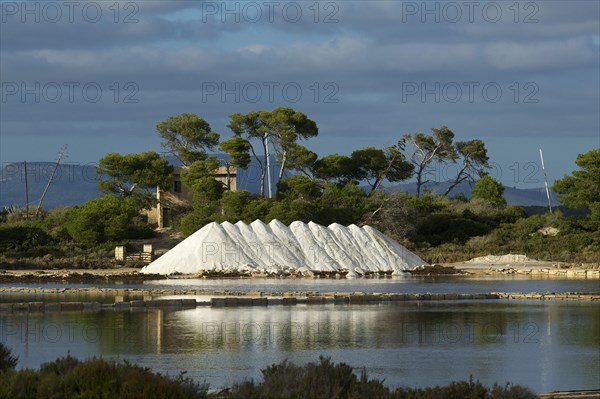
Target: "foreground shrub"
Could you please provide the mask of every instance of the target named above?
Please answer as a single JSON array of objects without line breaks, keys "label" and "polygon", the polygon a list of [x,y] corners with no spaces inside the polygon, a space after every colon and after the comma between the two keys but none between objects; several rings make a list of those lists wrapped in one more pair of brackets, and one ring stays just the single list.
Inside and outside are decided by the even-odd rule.
[{"label": "foreground shrub", "polygon": [[39,222],[22,221],[12,224],[0,225],[0,252],[17,251],[25,251],[46,245],[53,242],[52,238]]},{"label": "foreground shrub", "polygon": [[15,372],[16,360],[8,349],[0,342],[0,399],[41,398],[119,398],[136,399],[170,398],[269,399],[301,398],[312,399],[521,399],[537,399],[536,395],[524,387],[509,385],[504,386],[494,385],[491,390],[474,380],[454,382],[442,387],[424,388],[399,388],[392,391],[377,379],[369,379],[365,371],[358,377],[349,365],[343,363],[333,364],[329,358],[320,357],[319,362],[312,362],[302,366],[297,366],[286,361],[269,366],[262,370],[263,382],[248,381],[236,384],[232,389],[209,395],[207,385],[200,385],[181,375],[174,380],[141,367],[124,362],[120,363],[96,358],[80,361],[70,355],[42,365],[38,371],[27,369]]},{"label": "foreground shrub", "polygon": [[369,379],[364,369],[359,378],[354,372],[351,367],[343,363],[336,364],[331,362],[328,358],[321,357],[319,363],[309,363],[304,366],[296,366],[285,361],[268,367],[262,370],[263,382],[257,383],[250,381],[234,385],[227,398],[236,399],[257,398],[266,399],[275,398],[354,399],[364,398],[399,399],[534,399],[538,397],[527,389],[520,386],[507,385],[503,387],[495,384],[490,390],[478,381],[467,381],[454,382],[444,387],[424,388],[399,388],[394,391],[384,386],[382,381],[377,379]]},{"label": "foreground shrub", "polygon": [[12,355],[12,351],[1,342],[0,343],[0,373],[2,373],[14,369],[17,363],[17,358]]},{"label": "foreground shrub", "polygon": [[131,239],[152,237],[153,233],[140,213],[143,207],[141,200],[135,197],[120,197],[112,194],[108,194],[100,198],[90,200],[84,204],[73,208],[66,215],[66,229],[69,235],[78,243],[93,246],[107,242],[116,242]]},{"label": "foreground shrub", "polygon": [[207,398],[207,388],[181,376],[176,379],[171,379],[141,367],[127,363],[119,363],[96,358],[81,361],[69,356],[41,366],[39,371],[27,370],[17,371],[10,371],[0,375],[0,398],[111,398],[143,399],[158,398]]}]

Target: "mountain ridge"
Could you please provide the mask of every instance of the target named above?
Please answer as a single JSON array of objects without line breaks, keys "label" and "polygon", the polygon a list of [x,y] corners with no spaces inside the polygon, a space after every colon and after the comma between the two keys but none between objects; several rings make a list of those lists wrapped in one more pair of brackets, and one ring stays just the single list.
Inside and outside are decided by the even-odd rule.
[{"label": "mountain ridge", "polygon": [[[101,193],[97,187],[98,175],[95,170],[96,163],[85,164],[65,163],[59,166],[43,202],[43,209],[49,209],[64,206],[75,206],[94,198],[100,197]],[[10,163],[3,166],[0,170],[0,207],[15,205],[25,208],[25,172],[23,163]],[[27,162],[27,169],[30,206],[36,206],[51,175],[55,164],[54,162]],[[544,187],[537,187],[524,189],[520,188],[505,186],[504,195],[509,205],[530,206],[547,206],[547,200]],[[238,177],[238,189],[245,189],[255,194],[259,192],[259,173],[257,165],[251,164],[247,170],[240,170]],[[416,193],[416,183],[411,182],[386,187],[387,192],[405,191],[411,194]],[[470,183],[462,182],[450,193],[450,197],[462,193],[469,199],[471,191]],[[443,193],[449,186],[451,182],[430,182],[425,187],[430,190],[437,193]],[[559,205],[556,195],[551,192],[552,206]]]}]

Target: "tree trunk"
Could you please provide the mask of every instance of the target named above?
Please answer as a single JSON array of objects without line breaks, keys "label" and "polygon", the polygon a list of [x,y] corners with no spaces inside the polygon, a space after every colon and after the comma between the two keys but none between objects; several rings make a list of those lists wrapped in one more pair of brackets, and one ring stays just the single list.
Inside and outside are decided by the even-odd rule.
[{"label": "tree trunk", "polygon": [[263,146],[265,150],[265,160],[267,177],[268,191],[268,198],[272,198],[272,190],[271,171],[269,145],[268,139],[269,137],[267,133],[263,136]]},{"label": "tree trunk", "polygon": [[267,151],[265,147],[265,143],[263,138],[262,142],[263,146],[263,157],[264,161],[261,165],[261,170],[260,191],[260,196],[263,197],[265,196],[265,172],[266,172],[265,168],[267,155],[266,156]]},{"label": "tree trunk", "polygon": [[264,197],[264,164],[260,161],[260,157],[256,154],[254,147],[251,143],[250,145],[250,149],[255,159],[259,165],[260,169],[261,176],[260,193],[260,197]]},{"label": "tree trunk", "polygon": [[381,176],[377,178],[372,187],[369,193],[369,196],[373,195],[373,194],[379,187],[383,181],[385,176]]},{"label": "tree trunk", "polygon": [[282,161],[281,166],[279,171],[278,180],[278,185],[279,183],[283,177],[287,161],[287,151],[284,150],[282,153]]},{"label": "tree trunk", "polygon": [[417,172],[417,182],[416,195],[418,199],[420,196],[421,187],[422,183],[422,174],[423,170],[420,166]]},{"label": "tree trunk", "polygon": [[226,165],[226,182],[227,190],[230,191],[231,189],[230,164],[229,162],[226,162],[225,167]]},{"label": "tree trunk", "polygon": [[456,179],[455,180],[446,191],[443,195],[443,196],[447,196],[455,187],[467,178],[467,176],[462,177],[466,169],[466,165],[463,165],[463,166],[457,175]]}]

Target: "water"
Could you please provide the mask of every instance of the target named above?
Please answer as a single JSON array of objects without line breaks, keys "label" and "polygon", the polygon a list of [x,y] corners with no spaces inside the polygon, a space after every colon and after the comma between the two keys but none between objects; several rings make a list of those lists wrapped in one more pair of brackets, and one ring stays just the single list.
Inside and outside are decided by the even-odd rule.
[{"label": "water", "polygon": [[144,288],[222,290],[237,291],[261,291],[268,292],[291,291],[397,293],[469,293],[504,292],[600,292],[600,281],[596,279],[555,279],[551,278],[541,279],[525,275],[501,276],[466,277],[462,276],[429,276],[425,277],[397,276],[386,278],[329,279],[215,279],[179,279],[148,281],[144,284]]},{"label": "water", "polygon": [[[17,284],[0,284],[0,287],[45,288],[91,288],[95,287],[124,289],[129,288],[148,289],[217,290],[279,292],[286,291],[327,292],[408,293],[470,293],[505,292],[600,292],[600,281],[596,279],[562,279],[525,275],[491,275],[474,277],[464,276],[426,276],[422,277],[398,276],[383,278],[330,279],[292,278],[255,279],[243,278],[217,279],[171,279],[147,281],[142,284],[77,284],[55,283]],[[6,293],[1,293],[0,301],[6,301]],[[49,299],[54,295],[44,294]]]},{"label": "water", "polygon": [[365,305],[307,305],[240,308],[215,308],[205,307],[188,310],[152,310],[136,312],[120,312],[108,310],[92,313],[0,314],[0,340],[8,345],[19,358],[19,367],[37,367],[42,363],[67,354],[82,358],[93,356],[129,360],[159,372],[176,375],[183,371],[196,380],[209,382],[212,388],[224,387],[247,378],[260,379],[260,368],[286,359],[299,364],[318,360],[319,355],[329,356],[336,362],[343,361],[357,368],[365,367],[370,376],[384,379],[389,386],[430,386],[473,377],[489,385],[508,381],[525,385],[538,392],[575,389],[598,389],[600,372],[600,305],[595,303],[507,301],[441,301],[396,303]]}]

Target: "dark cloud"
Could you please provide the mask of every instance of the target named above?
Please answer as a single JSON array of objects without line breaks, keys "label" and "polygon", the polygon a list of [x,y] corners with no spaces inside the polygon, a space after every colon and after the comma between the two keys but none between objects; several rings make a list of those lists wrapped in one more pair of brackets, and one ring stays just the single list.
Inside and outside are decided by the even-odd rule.
[{"label": "dark cloud", "polygon": [[[419,15],[423,2],[358,1],[346,2],[319,2],[318,16],[312,2],[298,2],[303,16],[294,22],[291,7],[283,14],[284,3],[272,16],[263,13],[256,22],[247,2],[229,2],[230,7],[246,8],[245,14],[221,14],[224,2],[145,1],[141,2],[119,2],[119,22],[114,23],[113,2],[102,2],[103,16],[99,21],[22,22],[19,16],[1,14],[7,20],[0,25],[0,63],[2,85],[0,139],[20,137],[39,137],[40,143],[48,143],[57,136],[99,143],[86,150],[91,161],[115,146],[95,141],[99,135],[121,138],[123,147],[146,149],[145,143],[156,145],[155,122],[177,113],[194,112],[208,119],[225,137],[228,114],[285,105],[300,109],[318,122],[321,135],[309,144],[321,153],[350,151],[359,146],[392,144],[400,135],[446,124],[460,134],[491,138],[548,137],[576,136],[596,142],[599,134],[599,2],[521,2],[517,19],[509,2],[497,2],[503,13],[497,22],[489,22],[491,14],[474,14],[471,22],[466,14],[453,23],[450,4],[464,7],[464,3],[427,2],[443,11],[438,22],[435,14]],[[2,157],[23,158],[26,149],[1,147]],[[95,88],[101,90],[102,97],[95,102]],[[125,23],[128,16],[138,22]],[[494,89],[502,90],[496,100]]]}]

